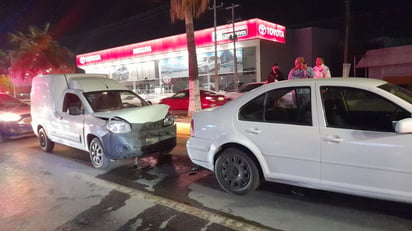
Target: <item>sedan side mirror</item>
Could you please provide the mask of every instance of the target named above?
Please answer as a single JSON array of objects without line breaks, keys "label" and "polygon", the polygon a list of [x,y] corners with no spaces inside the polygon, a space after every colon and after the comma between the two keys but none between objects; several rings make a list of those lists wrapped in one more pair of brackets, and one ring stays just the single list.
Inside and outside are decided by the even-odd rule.
[{"label": "sedan side mirror", "polygon": [[398,133],[402,134],[407,133],[412,133],[412,118],[407,118],[400,120],[396,123],[395,128],[395,132]]}]

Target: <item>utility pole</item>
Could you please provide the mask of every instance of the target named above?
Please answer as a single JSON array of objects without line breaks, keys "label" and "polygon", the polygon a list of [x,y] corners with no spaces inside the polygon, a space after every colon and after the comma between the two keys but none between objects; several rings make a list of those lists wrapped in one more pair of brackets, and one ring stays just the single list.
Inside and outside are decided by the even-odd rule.
[{"label": "utility pole", "polygon": [[344,51],[344,58],[342,76],[345,77],[349,77],[350,69],[350,63],[348,63],[349,43],[350,24],[351,22],[350,4],[350,0],[344,0],[345,10],[345,32]]},{"label": "utility pole", "polygon": [[214,75],[215,87],[215,91],[219,91],[219,80],[218,71],[219,71],[217,67],[218,66],[217,57],[217,16],[216,9],[223,6],[223,3],[221,3],[218,7],[216,4],[216,0],[214,0],[213,4],[214,18],[214,68]]},{"label": "utility pole", "polygon": [[229,7],[226,7],[226,9],[230,9],[232,12],[232,28],[233,32],[231,36],[231,38],[233,41],[233,53],[234,57],[233,57],[234,75],[234,90],[237,91],[238,89],[238,84],[239,82],[237,74],[237,64],[236,47],[236,43],[237,37],[235,29],[235,25],[234,8],[241,6],[239,4],[235,4],[231,3],[233,4]]}]

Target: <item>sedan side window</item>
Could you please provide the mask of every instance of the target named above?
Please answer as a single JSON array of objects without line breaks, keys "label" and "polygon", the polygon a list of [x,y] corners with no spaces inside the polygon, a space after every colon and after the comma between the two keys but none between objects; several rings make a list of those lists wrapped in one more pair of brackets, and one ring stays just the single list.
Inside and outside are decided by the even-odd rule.
[{"label": "sedan side window", "polygon": [[278,123],[306,125],[312,125],[311,96],[310,98],[311,92],[309,87],[305,87],[301,88],[285,88],[272,90],[254,99],[242,106],[239,112],[239,119],[241,120],[261,122]]},{"label": "sedan side window", "polygon": [[361,89],[341,87],[322,87],[321,90],[326,122],[328,127],[332,127],[353,129],[390,132],[394,132],[394,124],[401,119],[406,118],[411,116],[409,112],[388,100],[376,94]]},{"label": "sedan side window", "polygon": [[171,97],[175,98],[184,98],[189,96],[188,93],[189,92],[178,92],[180,93],[177,93]]}]

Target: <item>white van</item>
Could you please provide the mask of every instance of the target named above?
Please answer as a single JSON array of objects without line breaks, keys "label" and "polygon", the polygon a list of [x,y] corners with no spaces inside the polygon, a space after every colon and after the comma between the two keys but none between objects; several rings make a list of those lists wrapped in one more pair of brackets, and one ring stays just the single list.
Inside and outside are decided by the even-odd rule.
[{"label": "white van", "polygon": [[31,110],[33,131],[38,136],[41,148],[45,151],[50,152],[54,149],[54,143],[58,143],[89,152],[91,161],[95,168],[103,169],[109,167],[111,161],[121,159],[138,157],[146,154],[161,153],[169,153],[176,145],[176,127],[173,116],[169,114],[167,105],[153,105],[118,82],[104,75],[94,74],[57,74],[55,75],[44,75],[33,78],[31,94]]}]

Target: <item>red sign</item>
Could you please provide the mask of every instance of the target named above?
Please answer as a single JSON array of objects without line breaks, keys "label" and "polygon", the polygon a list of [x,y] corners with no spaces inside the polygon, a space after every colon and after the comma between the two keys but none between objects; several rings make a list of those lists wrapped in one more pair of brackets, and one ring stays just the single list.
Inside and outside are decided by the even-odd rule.
[{"label": "red sign", "polygon": [[[171,36],[123,46],[77,55],[76,60],[77,66],[84,66],[89,64],[93,64],[110,61],[122,58],[128,58],[165,53],[183,50],[187,49],[187,45],[186,34],[181,34],[179,35]],[[272,23],[256,18],[235,23],[235,32],[237,41],[242,41],[254,39],[262,39],[281,43],[285,43],[286,29],[284,26]],[[195,32],[196,47],[201,47],[214,46],[214,27]],[[227,24],[216,28],[217,34],[216,33],[217,44],[224,44],[233,42],[233,24]]]}]

